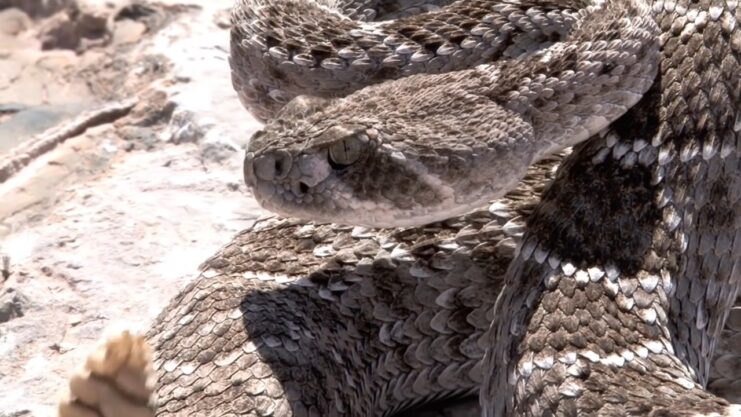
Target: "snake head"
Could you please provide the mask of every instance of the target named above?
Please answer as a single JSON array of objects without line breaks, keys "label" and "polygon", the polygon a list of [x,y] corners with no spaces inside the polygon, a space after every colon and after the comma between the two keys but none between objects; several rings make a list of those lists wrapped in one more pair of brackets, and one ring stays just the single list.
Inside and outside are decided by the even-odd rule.
[{"label": "snake head", "polygon": [[[259,203],[268,210],[287,216],[317,221],[376,227],[412,226],[446,219],[469,211],[504,193],[521,177],[532,160],[532,153],[527,141],[528,127],[516,123],[517,118],[485,97],[472,95],[464,91],[446,91],[426,78],[409,91],[399,89],[395,83],[380,85],[342,99],[296,98],[285,107],[249,143],[244,162],[244,178]],[[407,107],[399,102],[399,96],[415,97]],[[506,117],[513,121],[507,124],[499,121]]]},{"label": "snake head", "polygon": [[260,204],[270,210],[281,214],[309,219],[349,223],[351,215],[362,208],[371,209],[376,206],[375,195],[363,195],[362,191],[357,190],[357,186],[363,187],[363,178],[377,177],[372,160],[377,156],[377,149],[380,144],[377,131],[371,127],[355,124],[314,124],[305,130],[276,122],[253,135],[244,160],[244,178]]}]

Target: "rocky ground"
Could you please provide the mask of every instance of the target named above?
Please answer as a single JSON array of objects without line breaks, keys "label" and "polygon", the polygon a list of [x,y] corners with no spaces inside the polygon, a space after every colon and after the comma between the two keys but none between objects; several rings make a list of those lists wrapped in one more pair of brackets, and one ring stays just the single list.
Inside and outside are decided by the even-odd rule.
[{"label": "rocky ground", "polygon": [[[52,416],[58,393],[65,387],[65,377],[79,364],[105,329],[123,326],[145,328],[173,295],[195,274],[198,264],[262,212],[245,191],[241,178],[241,148],[259,125],[242,109],[231,88],[227,61],[229,0],[208,0],[145,2],[82,0],[0,0],[0,250],[5,256],[0,271],[0,416]],[[118,110],[100,117],[96,112],[113,104]]]}]

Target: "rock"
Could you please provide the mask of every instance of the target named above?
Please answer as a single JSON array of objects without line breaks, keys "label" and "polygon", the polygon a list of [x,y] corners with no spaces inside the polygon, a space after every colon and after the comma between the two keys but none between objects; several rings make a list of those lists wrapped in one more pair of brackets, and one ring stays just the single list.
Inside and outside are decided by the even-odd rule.
[{"label": "rock", "polygon": [[27,108],[27,107],[21,104],[9,103],[11,104],[0,104],[0,126],[5,123],[17,113]]},{"label": "rock", "polygon": [[0,10],[8,8],[19,8],[33,17],[47,17],[67,7],[75,5],[75,0],[0,0]]},{"label": "rock", "polygon": [[32,23],[28,15],[20,9],[16,8],[11,8],[0,11],[0,35],[16,36],[30,27]]},{"label": "rock", "polygon": [[112,28],[114,45],[121,45],[135,43],[139,41],[147,32],[154,31],[162,27],[165,21],[166,15],[159,9],[147,4],[139,2],[134,2],[121,7],[113,13],[111,20],[109,24]]},{"label": "rock", "polygon": [[22,104],[12,103],[2,103],[4,104],[0,104],[0,114],[13,114],[24,110],[28,108],[28,106]]},{"label": "rock", "polygon": [[160,28],[164,22],[165,16],[160,10],[151,5],[140,2],[134,2],[123,6],[113,13],[113,21],[117,23],[126,21],[142,23],[148,29],[153,31]]},{"label": "rock", "polygon": [[13,113],[9,113],[3,124],[0,124],[0,153],[8,150],[16,146],[23,140],[42,133],[46,130],[60,123],[64,120],[80,113],[85,108],[81,105],[69,105],[39,106],[25,106],[18,111]]},{"label": "rock", "polygon": [[0,278],[1,276],[0,284],[6,280],[10,277],[11,272],[10,267],[10,256],[0,253]]},{"label": "rock", "polygon": [[147,150],[154,150],[161,142],[156,133],[152,128],[139,126],[121,126],[118,130],[120,136],[127,142],[124,146],[124,149],[128,152],[136,149]]},{"label": "rock", "polygon": [[77,7],[71,7],[57,14],[44,23],[38,35],[42,45],[42,50],[58,49],[83,50],[93,47],[106,45],[110,41],[111,35],[107,24],[108,16],[103,10],[93,9],[81,9]]},{"label": "rock", "polygon": [[26,409],[18,409],[20,410],[10,411],[0,411],[0,417],[28,417],[32,415],[31,411]]},{"label": "rock", "polygon": [[144,23],[126,19],[128,20],[122,20],[115,23],[112,36],[112,44],[117,45],[132,44],[138,42],[147,31],[148,29]]},{"label": "rock", "polygon": [[168,127],[165,137],[168,142],[176,144],[187,143],[195,143],[200,141],[205,135],[211,126],[207,126],[200,123],[198,117],[194,112],[187,110],[182,110],[178,109],[173,114]]},{"label": "rock", "polygon": [[231,9],[224,9],[217,12],[214,16],[214,24],[221,29],[230,29],[232,25],[231,24]]},{"label": "rock", "polygon": [[152,88],[145,91],[140,94],[141,99],[131,111],[126,119],[118,123],[122,125],[145,127],[149,127],[164,123],[168,123],[170,120],[176,107],[175,103],[171,101],[167,93],[157,88]]},{"label": "rock", "polygon": [[241,150],[240,146],[230,139],[229,135],[225,134],[224,130],[219,128],[218,125],[208,130],[208,131],[200,144],[200,153],[203,159],[217,163],[221,163],[235,156]]},{"label": "rock", "polygon": [[0,298],[0,323],[4,323],[16,318],[24,316],[24,311],[29,303],[29,301],[27,297],[11,288],[9,288]]},{"label": "rock", "polygon": [[[7,37],[0,35],[0,49],[7,51],[7,56],[0,60],[0,103],[16,103],[28,106],[53,106],[61,104],[66,108],[69,104],[90,102],[95,80],[66,75],[79,72],[93,65],[90,61],[86,61],[71,51],[67,50],[41,51],[37,36],[42,22],[17,37]],[[8,141],[14,138],[0,134],[0,138]],[[9,42],[4,43],[3,38]],[[5,118],[6,113],[0,117]]]}]

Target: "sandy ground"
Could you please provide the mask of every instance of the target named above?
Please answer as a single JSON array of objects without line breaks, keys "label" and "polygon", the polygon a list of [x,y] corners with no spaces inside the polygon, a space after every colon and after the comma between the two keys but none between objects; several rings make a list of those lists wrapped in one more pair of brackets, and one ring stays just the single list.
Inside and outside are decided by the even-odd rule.
[{"label": "sandy ground", "polygon": [[[0,37],[0,104],[16,110],[0,114],[0,162],[12,148],[23,149],[24,139],[110,100],[139,97],[140,103],[128,117],[90,129],[35,159],[30,165],[0,185],[0,250],[10,259],[5,279],[0,275],[0,416],[52,416],[57,395],[64,388],[65,378],[81,361],[105,329],[123,326],[144,329],[174,294],[194,275],[199,263],[229,240],[232,235],[262,213],[242,186],[240,149],[259,125],[241,108],[231,88],[226,57],[228,38],[224,23],[232,0],[194,0],[183,6],[173,2],[151,3],[160,21],[143,33],[136,19],[115,24],[110,40],[77,51],[61,49],[41,51],[42,28],[55,18],[37,18],[15,36]],[[80,4],[94,15],[109,16],[125,3],[90,1]],[[142,120],[161,113],[161,120]]]}]

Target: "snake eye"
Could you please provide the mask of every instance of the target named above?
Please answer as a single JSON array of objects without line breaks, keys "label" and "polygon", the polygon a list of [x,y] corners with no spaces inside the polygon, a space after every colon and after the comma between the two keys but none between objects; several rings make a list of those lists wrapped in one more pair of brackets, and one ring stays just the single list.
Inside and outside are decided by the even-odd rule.
[{"label": "snake eye", "polygon": [[364,135],[352,134],[341,139],[331,144],[329,148],[329,162],[333,169],[343,169],[357,161],[361,156],[367,143],[367,139]]}]

